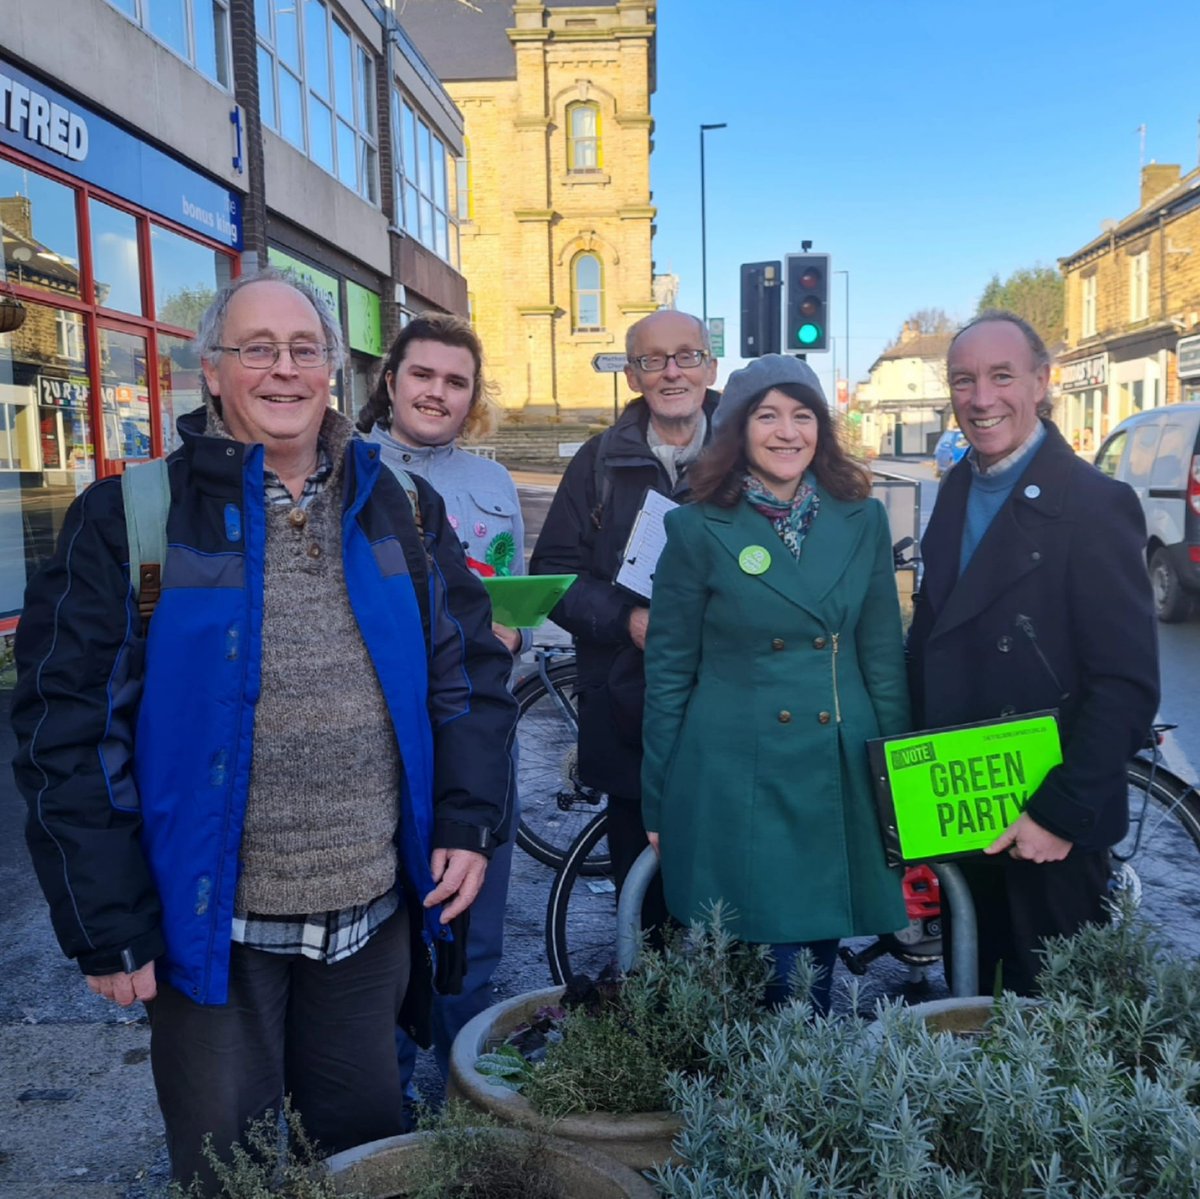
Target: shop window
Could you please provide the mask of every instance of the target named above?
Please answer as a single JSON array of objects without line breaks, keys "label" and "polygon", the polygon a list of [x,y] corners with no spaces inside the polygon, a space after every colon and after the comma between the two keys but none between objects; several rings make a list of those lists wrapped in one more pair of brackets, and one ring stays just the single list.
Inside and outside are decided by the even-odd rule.
[{"label": "shop window", "polygon": [[51,555],[68,506],[93,478],[92,437],[88,414],[89,389],[85,339],[80,338],[81,359],[70,359],[61,353],[60,330],[78,316],[53,305],[27,301],[27,317],[19,330],[0,337],[0,516],[0,615],[13,615],[21,609],[26,582]]},{"label": "shop window", "polygon": [[157,339],[157,361],[163,453],[170,454],[181,442],[175,425],[180,416],[201,406],[203,402],[201,388],[201,366],[198,348],[192,340],[168,334],[160,334]]},{"label": "shop window", "polygon": [[136,220],[132,215],[93,198],[89,206],[95,298],[97,306],[138,315],[143,315],[141,289],[141,267],[137,236]]},{"label": "shop window", "polygon": [[145,459],[152,454],[147,342],[145,337],[100,327],[99,333],[101,376],[101,407],[104,457],[110,461]]},{"label": "shop window", "polygon": [[1149,315],[1149,250],[1130,256],[1130,301],[1129,320],[1134,321],[1147,319]]},{"label": "shop window", "polygon": [[449,156],[446,147],[397,88],[393,89],[393,138],[395,163],[396,224],[445,261],[454,265],[457,258],[457,224],[449,209],[447,176]]},{"label": "shop window", "polygon": [[226,88],[230,88],[229,23],[228,0],[108,0],[111,4],[205,76]]},{"label": "shop window", "polygon": [[151,223],[151,253],[153,270],[156,318],[163,323],[196,331],[199,319],[220,286],[229,281],[229,260],[227,256],[186,237]]},{"label": "shop window", "polygon": [[1095,336],[1097,328],[1097,316],[1096,312],[1097,298],[1097,276],[1094,274],[1082,279],[1082,323],[1081,336],[1085,338]]},{"label": "shop window", "polygon": [[8,282],[20,286],[77,298],[81,295],[75,193],[71,188],[9,162],[0,161],[0,230],[3,240],[5,274]]},{"label": "shop window", "polygon": [[599,170],[601,165],[600,122],[599,105],[593,101],[572,103],[566,107],[568,137],[567,152],[568,170],[574,172],[586,172]]},{"label": "shop window", "polygon": [[601,261],[595,254],[581,253],[573,260],[571,272],[572,328],[575,332],[597,331],[604,328],[603,313],[603,273]]},{"label": "shop window", "polygon": [[[373,57],[330,12],[325,0],[255,0],[261,120],[370,203],[378,203],[376,105]],[[303,2],[302,20],[297,20],[297,5]]]}]

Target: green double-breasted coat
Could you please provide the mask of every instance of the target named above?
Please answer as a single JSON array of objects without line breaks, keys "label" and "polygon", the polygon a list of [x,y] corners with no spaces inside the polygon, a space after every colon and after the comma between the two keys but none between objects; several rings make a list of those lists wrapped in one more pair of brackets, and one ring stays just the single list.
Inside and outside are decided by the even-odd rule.
[{"label": "green double-breasted coat", "polygon": [[[661,867],[668,909],[682,921],[699,915],[705,903],[721,897],[737,911],[736,932],[748,942],[783,943],[887,932],[907,924],[897,871],[886,867],[865,748],[867,739],[910,729],[900,618],[887,517],[878,500],[838,501],[822,491],[820,506],[796,561],[766,519],[743,500],[730,510],[703,503],[678,509],[667,517],[668,540],[655,573],[646,658],[647,688],[644,727],[643,806],[646,829],[660,834]],[[770,565],[754,574],[762,559],[754,549],[766,550]]]}]

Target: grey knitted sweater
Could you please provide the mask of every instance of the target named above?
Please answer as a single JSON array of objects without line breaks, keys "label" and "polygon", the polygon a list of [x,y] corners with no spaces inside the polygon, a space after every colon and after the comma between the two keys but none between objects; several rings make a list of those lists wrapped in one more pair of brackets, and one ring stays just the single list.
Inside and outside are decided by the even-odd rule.
[{"label": "grey knitted sweater", "polygon": [[322,492],[305,508],[268,504],[260,695],[256,709],[252,771],[241,846],[242,867],[235,908],[271,916],[338,910],[374,899],[395,885],[397,866],[395,846],[401,768],[397,743],[378,680],[349,602],[342,563],[341,502],[343,452],[354,431],[348,420],[330,410],[320,434],[335,467]]}]

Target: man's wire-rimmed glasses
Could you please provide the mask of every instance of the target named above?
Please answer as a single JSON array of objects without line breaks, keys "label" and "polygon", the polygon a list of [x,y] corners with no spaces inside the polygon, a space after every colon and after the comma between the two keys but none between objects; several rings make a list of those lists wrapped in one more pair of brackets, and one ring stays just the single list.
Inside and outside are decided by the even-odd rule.
[{"label": "man's wire-rimmed glasses", "polygon": [[269,369],[279,361],[282,351],[287,350],[294,365],[300,369],[313,368],[327,364],[329,357],[329,347],[325,344],[303,341],[285,342],[255,341],[239,346],[213,346],[218,351],[235,353],[243,366],[252,369]]}]

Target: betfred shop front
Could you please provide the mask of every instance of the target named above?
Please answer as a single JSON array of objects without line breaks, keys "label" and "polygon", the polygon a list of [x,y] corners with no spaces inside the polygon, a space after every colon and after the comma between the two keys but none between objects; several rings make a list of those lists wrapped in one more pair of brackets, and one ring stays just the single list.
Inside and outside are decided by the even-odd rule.
[{"label": "betfred shop front", "polygon": [[192,345],[200,315],[217,289],[235,273],[241,235],[238,196],[0,58],[0,228],[4,240],[0,290],[25,308],[23,324],[0,335],[0,633],[16,627],[26,582],[51,552],[69,503],[94,479],[119,474],[128,462],[169,452],[176,442],[175,417],[199,404],[199,362]]}]

